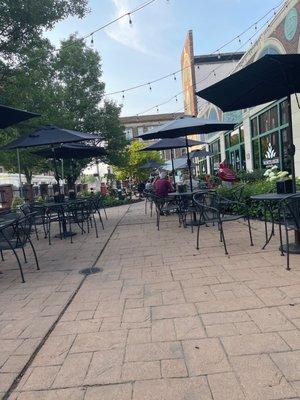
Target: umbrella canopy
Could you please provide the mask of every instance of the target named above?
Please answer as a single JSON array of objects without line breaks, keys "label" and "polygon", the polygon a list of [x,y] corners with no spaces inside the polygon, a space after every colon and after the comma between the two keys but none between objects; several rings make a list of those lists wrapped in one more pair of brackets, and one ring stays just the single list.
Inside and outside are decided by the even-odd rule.
[{"label": "umbrella canopy", "polygon": [[156,169],[161,167],[162,165],[158,162],[154,160],[150,160],[139,168],[144,169]]},{"label": "umbrella canopy", "polygon": [[0,105],[0,129],[3,129],[12,125],[28,119],[40,116],[39,114],[32,113],[27,111],[14,108],[3,105]]},{"label": "umbrella canopy", "polygon": [[189,116],[184,116],[179,118],[165,124],[158,126],[151,130],[139,136],[139,138],[146,140],[168,138],[177,138],[182,136],[186,136],[198,134],[203,134],[221,131],[229,130],[233,130],[235,124],[231,123],[227,123],[211,120]]},{"label": "umbrella canopy", "polygon": [[2,147],[2,150],[8,150],[39,146],[48,145],[52,145],[62,143],[75,142],[99,139],[99,136],[61,128],[57,127],[53,125],[46,125],[40,127],[34,132],[21,137],[16,139],[8,144]]},{"label": "umbrella canopy", "polygon": [[284,55],[266,55],[253,63],[211,86],[196,93],[198,96],[203,98],[216,105],[224,111],[229,111],[242,109],[252,107],[285,97],[291,94],[300,92],[300,54],[288,54]]},{"label": "umbrella canopy", "polygon": [[[182,169],[187,169],[188,167],[188,161],[187,157],[180,157],[182,158],[178,158],[174,159],[174,168],[175,170]],[[173,167],[171,161],[167,161],[163,166],[164,169],[168,171],[172,171]],[[192,168],[197,166],[198,165],[194,163],[190,163]]]},{"label": "umbrella canopy", "polygon": [[[178,137],[180,138],[166,139],[162,139],[153,144],[150,145],[140,150],[141,151],[151,151],[155,150],[159,151],[162,150],[166,150],[186,147],[186,142],[185,138],[184,138]],[[204,142],[193,140],[188,140],[188,146],[190,147],[198,145],[204,144]]]},{"label": "umbrella canopy", "polygon": [[198,149],[200,150],[196,150],[190,153],[190,158],[195,158],[199,157],[199,158],[203,157],[212,156],[213,154],[212,152],[202,149]]},{"label": "umbrella canopy", "polygon": [[[103,156],[107,154],[106,150],[102,147],[88,145],[80,143],[71,143],[65,144],[59,147],[54,149],[55,157],[59,159],[75,159],[94,158]],[[33,154],[46,158],[53,158],[53,150],[48,148],[33,152]]]}]

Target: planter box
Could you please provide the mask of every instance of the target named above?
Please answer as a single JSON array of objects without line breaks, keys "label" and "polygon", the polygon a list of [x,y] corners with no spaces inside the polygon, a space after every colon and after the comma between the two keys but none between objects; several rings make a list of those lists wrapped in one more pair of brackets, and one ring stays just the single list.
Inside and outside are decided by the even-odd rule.
[{"label": "planter box", "polygon": [[285,180],[287,181],[282,181],[276,182],[277,194],[288,194],[293,193],[293,181],[291,180]]}]

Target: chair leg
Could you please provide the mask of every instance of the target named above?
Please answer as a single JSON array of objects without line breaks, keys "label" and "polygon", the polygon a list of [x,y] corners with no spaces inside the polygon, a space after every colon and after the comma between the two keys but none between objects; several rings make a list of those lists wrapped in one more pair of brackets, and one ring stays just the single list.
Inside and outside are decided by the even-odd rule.
[{"label": "chair leg", "polygon": [[252,231],[250,222],[250,218],[247,216],[248,230],[249,230],[250,244],[252,246],[254,246],[253,241],[252,235]]},{"label": "chair leg", "polygon": [[34,223],[34,228],[37,241],[38,239],[39,241],[39,237],[36,223]]},{"label": "chair leg", "polygon": [[280,221],[279,222],[279,232],[280,242],[280,246],[281,256],[284,256],[283,248],[283,244],[282,231],[282,227]]},{"label": "chair leg", "polygon": [[287,260],[287,265],[286,269],[289,270],[290,270],[290,259],[289,244],[289,238],[288,231],[287,227],[285,228],[286,232],[286,244]]},{"label": "chair leg", "polygon": [[106,220],[108,219],[105,207],[103,205],[102,208],[104,212]]},{"label": "chair leg", "polygon": [[94,214],[91,214],[94,216],[92,216],[94,224],[96,236],[97,239],[99,237],[98,232],[98,231],[95,218]]},{"label": "chair leg", "polygon": [[37,268],[37,270],[41,270],[40,269],[36,253],[35,249],[32,242],[30,238],[28,238],[28,241],[30,245],[33,252]]},{"label": "chair leg", "polygon": [[199,245],[200,231],[200,220],[197,228],[197,238],[196,247],[198,251],[199,249]]},{"label": "chair leg", "polygon": [[103,231],[104,230],[104,226],[103,221],[101,215],[102,214],[98,211],[100,210],[96,211],[98,212],[100,222],[102,226]]},{"label": "chair leg", "polygon": [[1,260],[4,261],[3,251],[2,250],[0,251],[1,255]]},{"label": "chair leg", "polygon": [[20,260],[15,250],[15,249],[12,248],[12,250],[16,258],[19,268],[22,280],[22,283],[25,283],[24,275],[23,272]]},{"label": "chair leg", "polygon": [[228,255],[227,247],[226,244],[224,232],[223,228],[223,224],[221,223],[220,222],[220,227],[222,239],[225,252],[226,255]]},{"label": "chair leg", "polygon": [[24,262],[27,263],[27,260],[25,252],[24,246],[22,246],[22,251],[24,259]]}]

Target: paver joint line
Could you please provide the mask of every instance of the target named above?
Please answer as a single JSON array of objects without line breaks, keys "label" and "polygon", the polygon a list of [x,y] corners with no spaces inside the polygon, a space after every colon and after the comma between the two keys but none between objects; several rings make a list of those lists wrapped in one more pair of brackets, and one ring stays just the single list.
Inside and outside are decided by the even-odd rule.
[{"label": "paver joint line", "polygon": [[[55,328],[60,320],[63,316],[72,302],[82,286],[88,276],[83,276],[83,277],[79,284],[77,288],[64,307],[52,325],[35,350],[32,354],[27,362],[20,372],[13,381],[9,388],[2,397],[2,400],[8,400],[10,395],[11,395],[26,372],[31,365],[37,355]],[[131,206],[130,205],[118,221],[103,246],[92,265],[91,268],[95,267],[108,244],[113,235],[123,219],[128,212]]]}]

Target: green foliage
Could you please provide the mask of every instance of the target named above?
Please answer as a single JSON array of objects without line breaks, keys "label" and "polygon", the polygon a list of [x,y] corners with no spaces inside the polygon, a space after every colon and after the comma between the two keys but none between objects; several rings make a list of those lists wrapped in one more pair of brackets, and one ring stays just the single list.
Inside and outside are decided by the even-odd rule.
[{"label": "green foliage", "polygon": [[22,197],[14,196],[12,202],[11,207],[13,210],[17,210],[23,203],[24,205],[24,199],[20,198]]},{"label": "green foliage", "polygon": [[81,178],[81,183],[91,183],[91,184],[96,182],[97,180],[95,176],[91,175],[83,175]]},{"label": "green foliage", "polygon": [[124,153],[124,157],[123,164],[121,167],[114,168],[114,172],[118,180],[133,179],[145,180],[149,175],[150,170],[140,168],[149,161],[154,160],[158,162],[163,164],[163,161],[161,157],[159,152],[155,151],[143,152],[139,151],[145,147],[145,145],[138,141],[133,141],[128,147]]},{"label": "green foliage", "polygon": [[[26,48],[26,67],[15,72],[14,76],[5,81],[2,90],[2,103],[34,111],[40,113],[43,117],[19,124],[13,129],[6,129],[0,139],[0,145],[4,145],[16,137],[31,131],[38,125],[51,123],[66,128],[88,132],[101,132],[101,138],[108,146],[108,156],[102,160],[116,165],[121,162],[124,148],[127,144],[124,133],[119,121],[120,108],[112,102],[104,102],[103,107],[98,106],[103,101],[104,89],[104,84],[101,80],[102,75],[100,55],[87,46],[83,41],[71,36],[70,38],[62,42],[59,52],[54,53],[51,44],[45,39],[40,41],[40,47]],[[33,173],[45,172],[53,168],[53,164],[32,155],[32,150],[20,150],[22,172],[26,175],[27,181],[30,182]],[[74,160],[64,160],[64,176],[71,186],[82,171],[92,159]],[[0,152],[0,164],[11,172],[17,172],[16,152]],[[41,63],[36,63],[37,56],[41,59]]]},{"label": "green foliage", "polygon": [[238,178],[241,182],[246,183],[251,183],[262,180],[264,177],[264,170],[258,169],[255,170],[251,172],[245,171],[239,171],[237,175]]},{"label": "green foliage", "polygon": [[[245,185],[242,194],[240,201],[242,205],[240,206],[230,206],[228,211],[233,212],[238,214],[245,212],[245,205],[251,217],[255,218],[259,218],[263,217],[264,209],[262,202],[251,201],[251,196],[260,194],[269,193],[275,191],[276,187],[275,183],[264,180],[259,181],[250,183]],[[223,187],[219,187],[216,193],[222,196],[231,200],[235,200],[233,195],[231,189]]]}]

